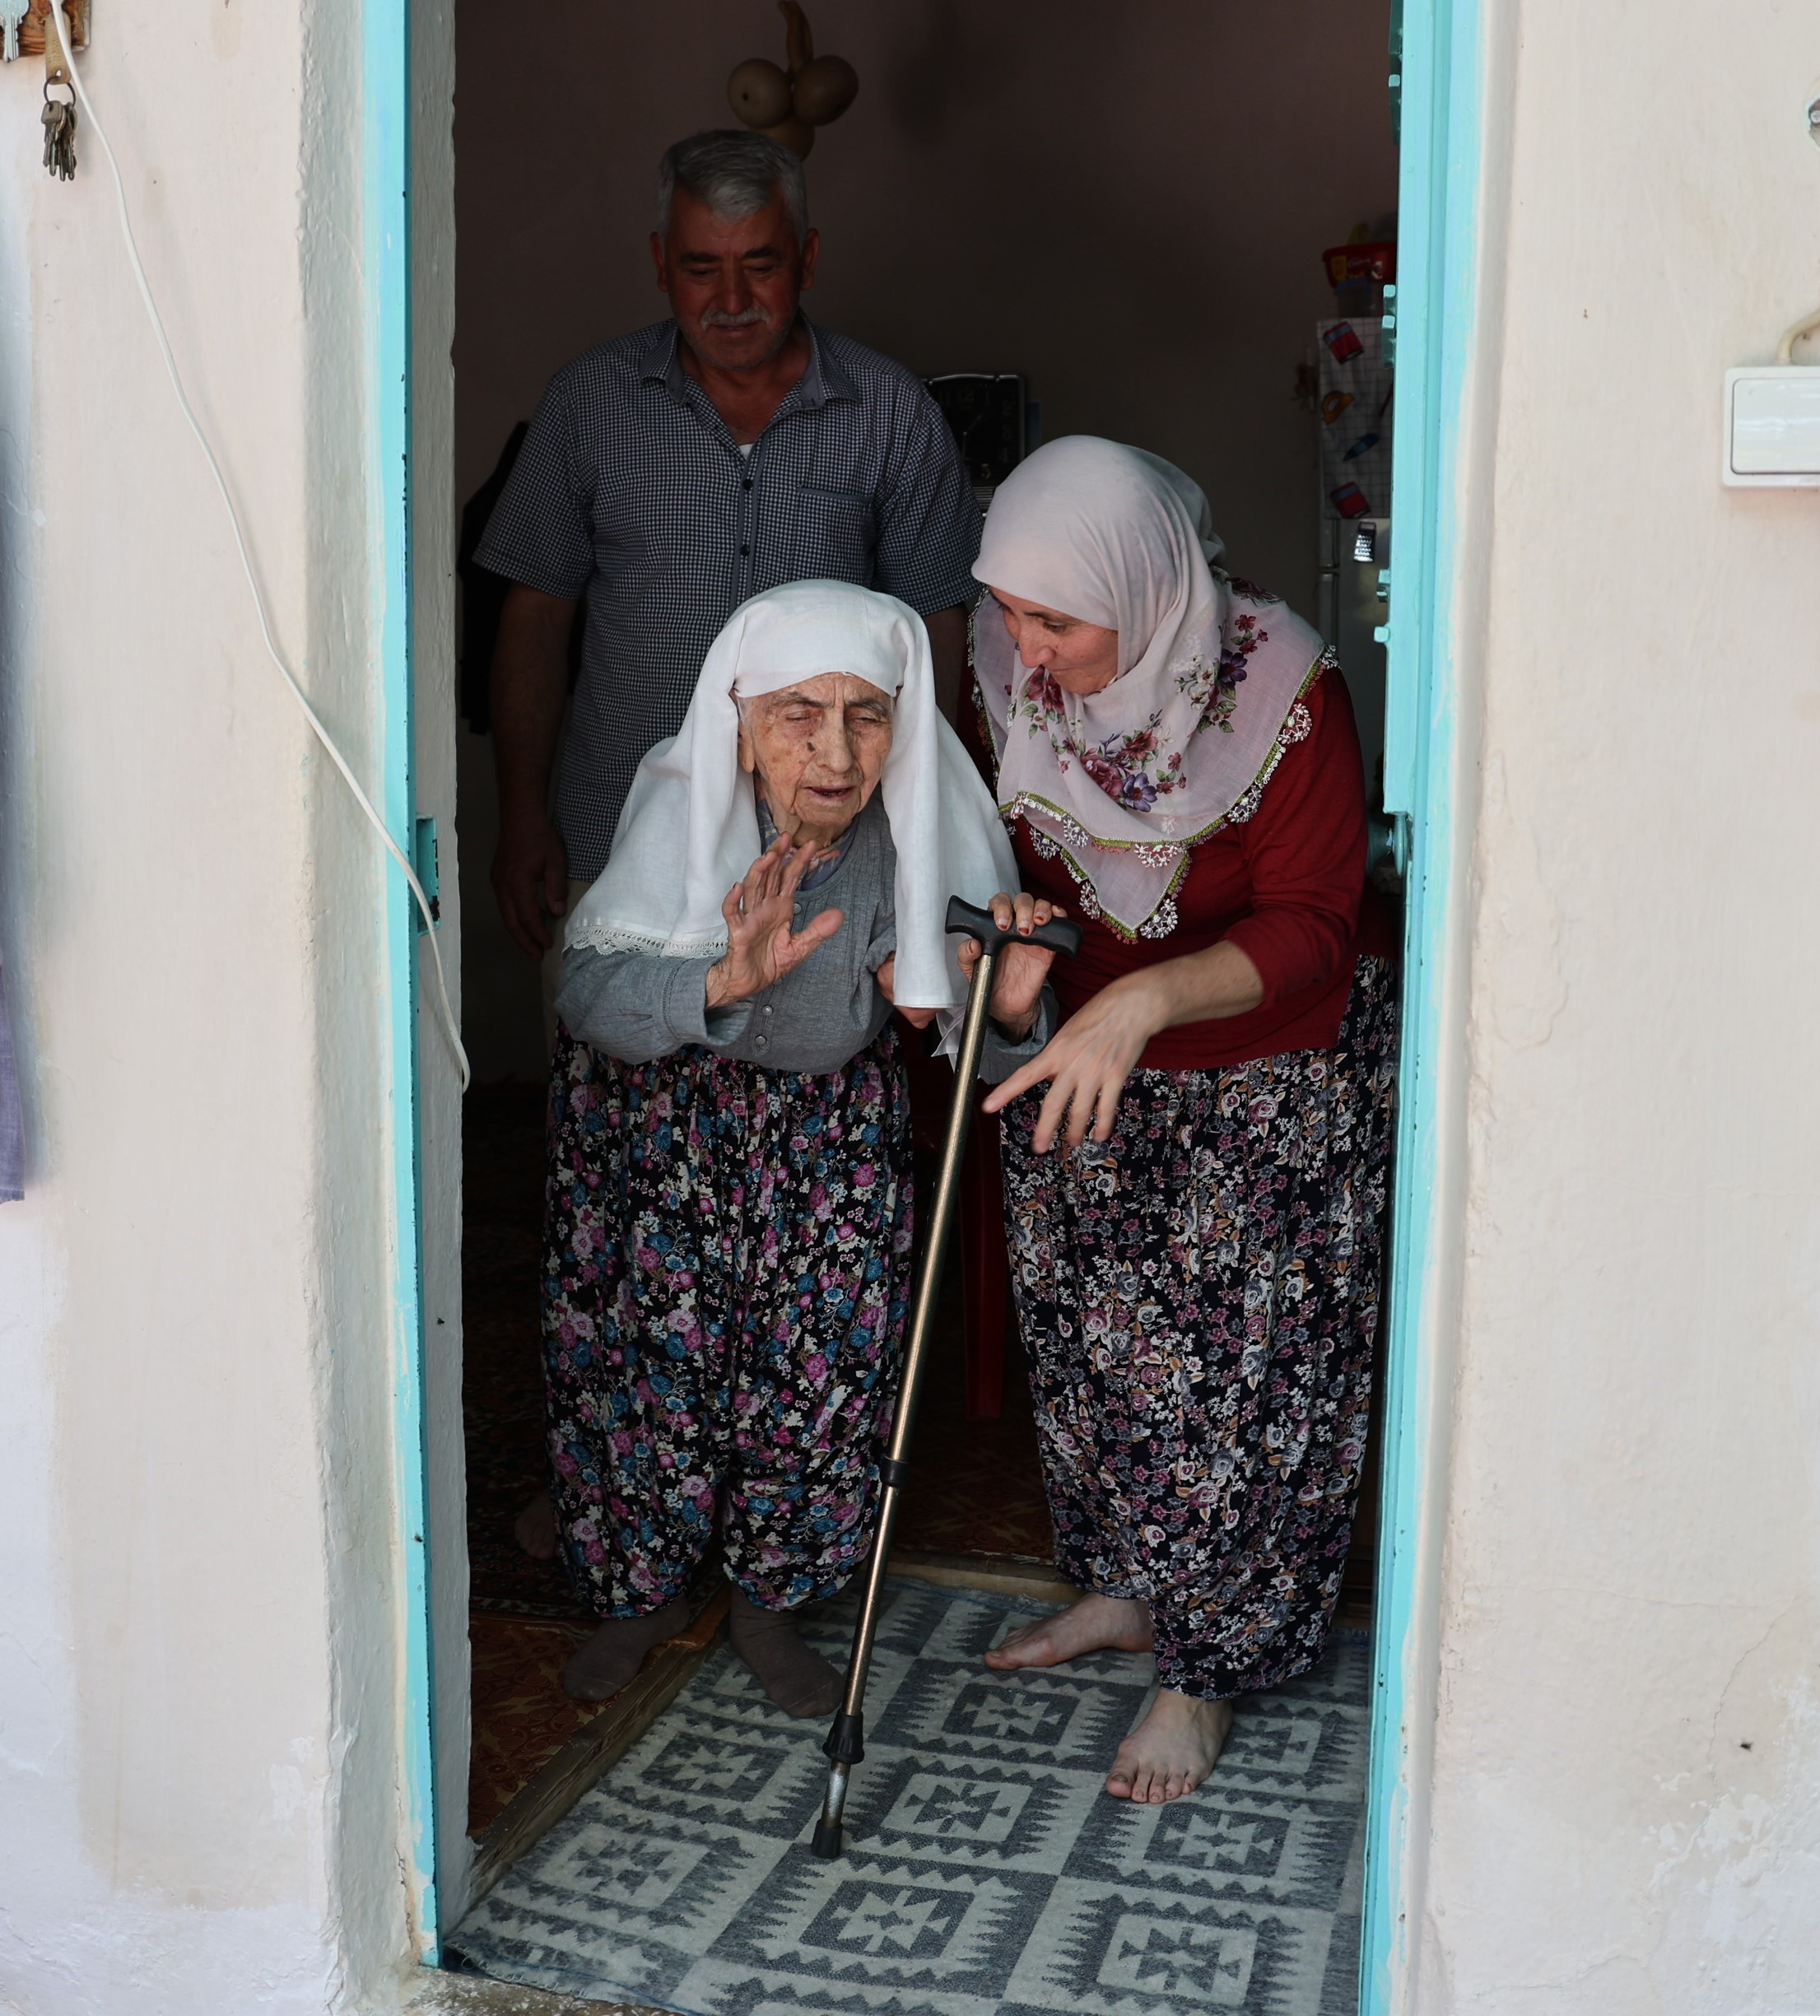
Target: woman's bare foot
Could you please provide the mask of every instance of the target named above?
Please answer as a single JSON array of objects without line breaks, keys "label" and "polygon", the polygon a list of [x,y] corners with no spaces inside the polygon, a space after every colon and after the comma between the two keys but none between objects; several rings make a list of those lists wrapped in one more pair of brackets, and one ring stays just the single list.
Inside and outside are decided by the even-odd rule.
[{"label": "woman's bare foot", "polygon": [[1019,1627],[984,1655],[984,1664],[998,1671],[1053,1666],[1096,1650],[1112,1649],[1142,1653],[1153,1649],[1149,1609],[1144,1602],[1087,1593],[1065,1610]]},{"label": "woman's bare foot", "polygon": [[1211,1773],[1230,1732],[1234,1716],[1231,1701],[1203,1701],[1170,1689],[1160,1689],[1143,1723],[1122,1742],[1105,1783],[1107,1794],[1138,1803],[1161,1804],[1191,1793]]},{"label": "woman's bare foot", "polygon": [[557,1518],[554,1502],[548,1492],[542,1492],[524,1506],[517,1517],[514,1529],[514,1541],[530,1557],[543,1562],[555,1558],[558,1549]]}]

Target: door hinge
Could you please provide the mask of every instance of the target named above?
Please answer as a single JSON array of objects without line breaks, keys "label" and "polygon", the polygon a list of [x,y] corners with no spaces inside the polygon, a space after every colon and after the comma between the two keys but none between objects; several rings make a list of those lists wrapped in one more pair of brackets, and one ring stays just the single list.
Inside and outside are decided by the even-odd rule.
[{"label": "door hinge", "polygon": [[[437,833],[435,817],[419,817],[415,822],[412,866],[429,904],[431,918],[440,924],[440,915]],[[417,929],[420,934],[429,928],[420,909],[417,913]]]}]

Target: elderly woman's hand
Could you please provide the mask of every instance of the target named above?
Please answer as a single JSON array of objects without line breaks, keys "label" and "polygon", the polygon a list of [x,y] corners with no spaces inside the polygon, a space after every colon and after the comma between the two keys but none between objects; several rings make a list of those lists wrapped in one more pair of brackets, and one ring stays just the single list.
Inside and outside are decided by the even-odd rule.
[{"label": "elderly woman's hand", "polygon": [[811,845],[793,850],[789,836],[781,833],[729,893],[722,907],[728,933],[728,951],[706,975],[706,1003],[710,1009],[755,995],[775,984],[840,929],[844,915],[838,908],[822,911],[798,932],[794,929],[794,904],[799,882],[821,850]]},{"label": "elderly woman's hand", "polygon": [[[1011,944],[997,956],[990,1007],[993,1017],[1014,1040],[1022,1041],[1036,1024],[1042,990],[1054,954],[1044,947]],[[1022,892],[1014,896],[1001,892],[994,896],[988,906],[999,930],[1014,929],[1025,935],[1067,912],[1062,906]],[[963,975],[971,987],[982,949],[978,940],[968,938],[959,947],[958,957]]]},{"label": "elderly woman's hand", "polygon": [[895,952],[877,968],[874,979],[885,999],[896,1008],[896,1012],[912,1027],[922,1030],[935,1019],[937,1010],[933,1008],[897,1007],[895,997]]}]

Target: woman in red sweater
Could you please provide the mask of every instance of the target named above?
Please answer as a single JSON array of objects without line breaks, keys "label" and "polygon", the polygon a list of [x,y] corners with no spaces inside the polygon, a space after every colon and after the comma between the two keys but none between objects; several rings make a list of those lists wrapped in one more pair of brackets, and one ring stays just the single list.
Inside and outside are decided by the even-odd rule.
[{"label": "woman in red sweater", "polygon": [[1275,598],[1211,566],[1188,478],[1138,450],[1078,436],[1039,449],[995,494],[975,574],[989,588],[975,625],[975,695],[1026,888],[996,900],[1001,924],[1073,907],[1087,916],[1081,957],[1054,967],[1033,947],[1007,955],[994,996],[994,1017],[1020,1038],[1057,1002],[1065,1019],[1040,1054],[999,1087],[1014,1295],[1031,1366],[1059,1566],[1086,1593],[1068,1611],[1016,1632],[988,1657],[997,1668],[1053,1665],[1097,1647],[1155,1650],[1160,1688],[1150,1713],[1117,1753],[1107,1791],[1152,1804],[1183,1795],[1208,1776],[1231,1725],[1232,1697],[1278,1684],[1320,1660],[1341,1584],[1364,1448],[1379,1297],[1396,1029],[1389,929],[1364,903],[1366,820],[1359,749],[1343,676],[1319,637]]}]

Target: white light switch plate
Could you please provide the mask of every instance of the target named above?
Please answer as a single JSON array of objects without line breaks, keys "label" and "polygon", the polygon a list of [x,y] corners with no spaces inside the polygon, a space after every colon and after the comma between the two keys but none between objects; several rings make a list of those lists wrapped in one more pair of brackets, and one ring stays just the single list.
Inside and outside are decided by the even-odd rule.
[{"label": "white light switch plate", "polygon": [[1730,370],[1725,374],[1723,480],[1729,487],[1820,487],[1820,366],[1778,365]]}]

